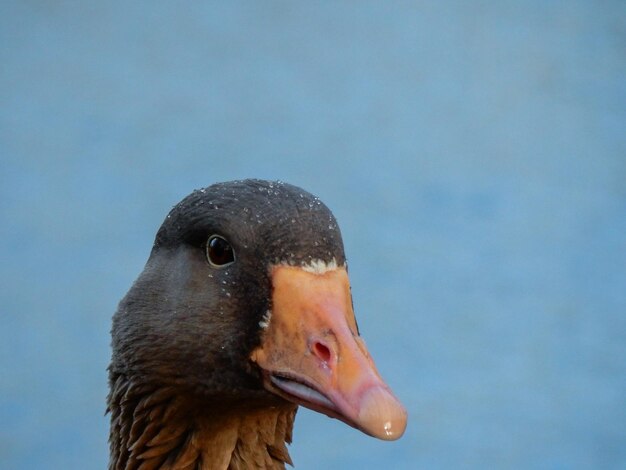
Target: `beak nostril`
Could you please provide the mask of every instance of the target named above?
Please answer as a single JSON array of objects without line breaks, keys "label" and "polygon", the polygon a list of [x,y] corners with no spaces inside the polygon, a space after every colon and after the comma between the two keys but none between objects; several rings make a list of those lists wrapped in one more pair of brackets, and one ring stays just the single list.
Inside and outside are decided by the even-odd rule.
[{"label": "beak nostril", "polygon": [[328,363],[330,361],[331,357],[331,352],[329,348],[325,345],[324,344],[319,342],[315,342],[312,348],[313,353],[320,359],[324,362]]}]

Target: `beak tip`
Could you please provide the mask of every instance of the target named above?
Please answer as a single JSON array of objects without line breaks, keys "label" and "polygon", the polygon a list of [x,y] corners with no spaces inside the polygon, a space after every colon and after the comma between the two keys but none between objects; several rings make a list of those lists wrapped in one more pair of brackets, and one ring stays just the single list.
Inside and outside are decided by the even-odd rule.
[{"label": "beak tip", "polygon": [[359,424],[365,432],[377,438],[389,441],[399,439],[403,434],[406,428],[407,420],[407,413],[405,409],[395,397],[388,389],[381,387],[374,387],[366,392],[362,401],[358,417]]}]

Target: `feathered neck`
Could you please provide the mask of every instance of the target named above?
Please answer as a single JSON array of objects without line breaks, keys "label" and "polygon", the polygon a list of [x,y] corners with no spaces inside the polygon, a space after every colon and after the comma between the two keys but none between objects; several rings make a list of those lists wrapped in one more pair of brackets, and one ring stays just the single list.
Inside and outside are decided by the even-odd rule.
[{"label": "feathered neck", "polygon": [[189,393],[182,393],[178,387],[134,383],[123,375],[112,373],[110,377],[110,391],[107,411],[111,414],[110,443],[111,458],[108,470],[153,469],[190,470],[253,469],[285,469],[285,463],[292,465],[286,446],[292,440],[292,429],[297,407],[284,401],[272,400],[251,404],[224,398],[212,400]]}]

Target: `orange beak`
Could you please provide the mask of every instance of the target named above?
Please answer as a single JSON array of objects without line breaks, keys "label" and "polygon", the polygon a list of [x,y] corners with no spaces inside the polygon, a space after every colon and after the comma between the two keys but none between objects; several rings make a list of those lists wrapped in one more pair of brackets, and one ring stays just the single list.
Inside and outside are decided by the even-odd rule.
[{"label": "orange beak", "polygon": [[338,268],[319,274],[297,267],[279,265],[272,268],[271,275],[273,287],[271,315],[261,324],[265,329],[260,346],[252,352],[251,359],[262,368],[266,388],[288,400],[338,419],[372,436],[386,440],[395,440],[402,436],[406,427],[407,413],[380,376],[358,332],[353,312],[348,275],[345,268]]}]

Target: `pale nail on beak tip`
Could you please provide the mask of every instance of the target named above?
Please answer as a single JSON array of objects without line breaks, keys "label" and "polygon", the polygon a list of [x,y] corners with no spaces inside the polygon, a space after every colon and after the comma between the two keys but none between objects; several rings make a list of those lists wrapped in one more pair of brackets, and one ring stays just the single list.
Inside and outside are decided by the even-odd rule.
[{"label": "pale nail on beak tip", "polygon": [[405,431],[407,419],[407,414],[405,409],[393,395],[387,390],[381,387],[374,387],[365,393],[359,413],[359,421],[364,431],[380,439],[387,440],[395,440],[401,437]]}]

